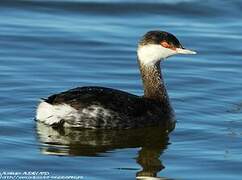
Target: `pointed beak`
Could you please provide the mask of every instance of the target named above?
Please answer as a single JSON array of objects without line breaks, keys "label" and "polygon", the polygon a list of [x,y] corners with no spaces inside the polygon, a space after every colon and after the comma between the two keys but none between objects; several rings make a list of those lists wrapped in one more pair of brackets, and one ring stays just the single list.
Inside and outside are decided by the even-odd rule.
[{"label": "pointed beak", "polygon": [[180,48],[176,48],[176,52],[179,54],[198,54],[196,52],[191,50]]}]

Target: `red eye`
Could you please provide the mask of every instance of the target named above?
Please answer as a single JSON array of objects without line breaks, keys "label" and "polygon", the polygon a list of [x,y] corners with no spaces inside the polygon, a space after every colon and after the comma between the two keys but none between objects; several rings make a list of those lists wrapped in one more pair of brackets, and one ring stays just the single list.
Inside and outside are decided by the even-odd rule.
[{"label": "red eye", "polygon": [[165,41],[163,41],[159,43],[164,47],[167,48],[174,50],[176,50],[176,47],[175,47],[171,45]]},{"label": "red eye", "polygon": [[161,44],[161,45],[166,48],[171,48],[171,46],[165,41],[163,41],[159,43]]}]

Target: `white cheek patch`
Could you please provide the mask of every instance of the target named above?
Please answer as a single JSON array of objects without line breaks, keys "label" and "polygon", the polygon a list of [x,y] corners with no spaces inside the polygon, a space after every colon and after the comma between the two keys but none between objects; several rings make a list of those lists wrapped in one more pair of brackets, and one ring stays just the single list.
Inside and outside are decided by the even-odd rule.
[{"label": "white cheek patch", "polygon": [[150,44],[150,45],[139,46],[138,49],[138,55],[139,61],[143,64],[149,65],[150,64],[154,64],[162,59],[164,59],[172,55],[176,54],[178,53],[174,50],[168,48],[162,47],[164,46],[154,44]]}]

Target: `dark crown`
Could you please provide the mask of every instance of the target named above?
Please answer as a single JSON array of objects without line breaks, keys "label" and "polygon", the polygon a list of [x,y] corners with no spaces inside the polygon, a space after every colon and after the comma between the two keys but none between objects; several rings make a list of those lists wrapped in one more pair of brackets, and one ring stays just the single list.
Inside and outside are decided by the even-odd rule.
[{"label": "dark crown", "polygon": [[173,34],[163,31],[150,31],[146,33],[143,37],[139,43],[140,45],[157,44],[162,44],[160,43],[164,41],[166,42],[173,47],[179,48],[183,48],[179,41]]}]

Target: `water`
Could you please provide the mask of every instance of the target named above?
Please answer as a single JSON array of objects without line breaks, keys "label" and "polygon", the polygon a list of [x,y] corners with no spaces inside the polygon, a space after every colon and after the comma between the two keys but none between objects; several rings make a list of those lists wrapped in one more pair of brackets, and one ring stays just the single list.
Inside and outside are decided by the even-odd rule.
[{"label": "water", "polygon": [[[242,33],[241,12],[242,2],[238,0],[230,1],[225,0],[203,1],[198,0],[150,1],[127,1],[94,0],[90,1],[74,0],[51,1],[43,0],[29,1],[25,0],[0,0],[0,74],[1,78],[0,89],[0,112],[1,116],[0,129],[0,172],[46,172],[51,175],[62,176],[80,176],[84,179],[98,180],[115,179],[134,179],[139,176],[155,176],[161,179],[198,180],[223,179],[240,180],[242,173],[242,143],[242,85],[241,81],[242,55],[241,47]],[[36,124],[34,120],[35,110],[39,98],[77,86],[97,85],[115,88],[142,95],[142,87],[136,62],[136,56],[135,52],[138,39],[147,31],[153,29],[159,29],[171,32],[177,36],[184,46],[195,50],[199,53],[195,56],[175,56],[166,61],[162,66],[172,104],[176,112],[176,118],[178,122],[174,131],[168,135],[155,128],[147,128],[140,130],[116,131],[80,131],[74,130],[58,131],[51,128]]]}]

